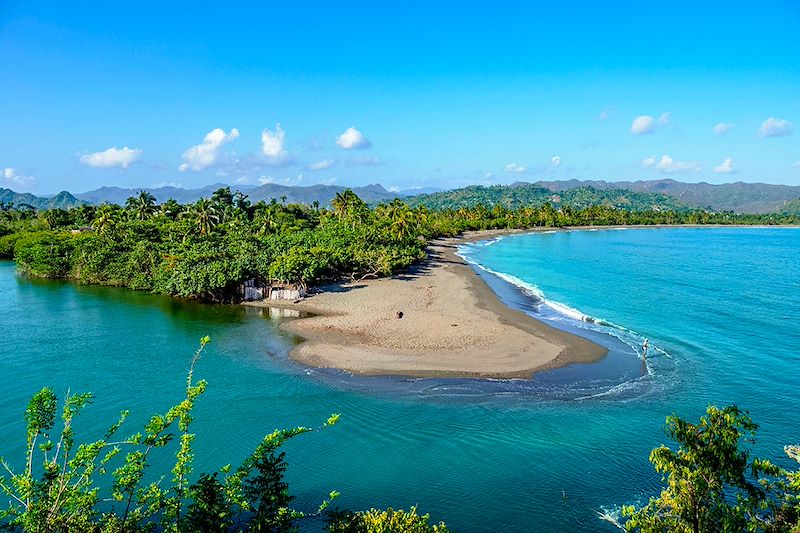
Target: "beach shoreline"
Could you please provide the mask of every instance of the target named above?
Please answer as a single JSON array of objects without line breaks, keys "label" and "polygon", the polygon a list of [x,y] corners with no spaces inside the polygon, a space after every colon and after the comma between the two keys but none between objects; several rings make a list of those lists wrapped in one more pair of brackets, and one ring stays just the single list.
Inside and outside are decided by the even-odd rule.
[{"label": "beach shoreline", "polygon": [[312,367],[335,368],[359,375],[390,375],[412,377],[454,377],[508,379],[528,379],[535,373],[577,363],[591,363],[604,358],[608,350],[583,337],[555,328],[505,304],[467,262],[456,254],[458,245],[504,236],[553,230],[553,228],[518,230],[489,230],[466,233],[458,237],[435,240],[428,249],[429,258],[406,273],[392,277],[323,287],[321,291],[297,303],[268,301],[246,302],[249,306],[289,308],[308,313],[309,317],[287,321],[281,328],[303,339],[289,354],[293,360]]}]

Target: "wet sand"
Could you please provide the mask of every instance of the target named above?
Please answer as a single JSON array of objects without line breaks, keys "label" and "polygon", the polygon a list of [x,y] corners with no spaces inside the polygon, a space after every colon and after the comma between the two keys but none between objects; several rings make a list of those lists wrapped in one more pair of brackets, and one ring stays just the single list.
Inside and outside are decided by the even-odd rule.
[{"label": "wet sand", "polygon": [[362,375],[394,375],[420,377],[529,378],[534,372],[576,363],[589,363],[605,357],[606,349],[583,338],[551,327],[505,305],[467,263],[455,253],[459,244],[517,232],[493,230],[469,233],[454,239],[439,239],[429,247],[429,259],[407,273],[389,278],[325,287],[298,303],[252,302],[247,305],[291,308],[311,313],[315,316],[285,322],[282,328],[305,339],[289,354],[294,360],[310,366],[335,368]]}]

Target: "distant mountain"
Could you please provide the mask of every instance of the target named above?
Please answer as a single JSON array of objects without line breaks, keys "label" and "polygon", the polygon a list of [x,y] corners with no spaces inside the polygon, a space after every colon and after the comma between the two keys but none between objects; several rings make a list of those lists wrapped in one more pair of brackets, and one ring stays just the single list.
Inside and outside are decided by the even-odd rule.
[{"label": "distant mountain", "polygon": [[156,200],[160,203],[172,198],[181,203],[188,203],[193,202],[202,197],[209,197],[218,189],[227,185],[219,183],[196,189],[186,189],[170,186],[151,188],[137,188],[103,187],[83,193],[76,194],[76,197],[89,203],[96,205],[107,203],[124,205],[129,197],[137,195],[139,191],[146,190],[155,196]]},{"label": "distant mountain", "polygon": [[739,182],[716,185],[707,183],[684,183],[669,179],[631,182],[584,181],[573,180],[565,181],[541,181],[534,183],[553,191],[563,191],[580,187],[591,187],[602,190],[611,189],[627,189],[633,191],[665,194],[677,199],[686,204],[696,207],[710,209],[714,211],[733,211],[739,213],[767,213],[781,210],[785,204],[800,197],[800,186],[775,185],[762,183],[749,183]]},{"label": "distant mountain", "polygon": [[[203,197],[208,198],[219,188],[229,186],[224,184],[214,184],[202,188],[194,189],[185,189],[173,187],[145,188],[134,188],[104,187],[76,195],[78,198],[92,204],[98,205],[106,202],[123,205],[128,198],[135,195],[141,190],[146,190],[155,196],[156,200],[160,203],[172,198],[181,203],[191,203]],[[303,187],[274,184],[265,184],[257,187],[249,186],[230,186],[232,191],[239,190],[248,195],[251,201],[256,202],[261,200],[268,201],[273,198],[280,200],[285,196],[288,203],[300,203],[311,204],[316,201],[323,205],[328,205],[337,193],[344,191],[347,187],[332,185],[315,185]],[[374,184],[361,187],[352,187],[353,191],[367,203],[377,203],[381,201],[394,199],[400,193],[392,193],[379,184]]]},{"label": "distant mountain", "polygon": [[62,209],[69,209],[84,204],[67,191],[63,191],[51,197],[42,197],[27,193],[18,193],[9,189],[0,188],[0,202],[17,206],[25,204],[29,205],[38,210],[61,208]]},{"label": "distant mountain", "polygon": [[[284,195],[289,203],[301,203],[310,204],[316,201],[323,205],[329,204],[336,194],[345,191],[347,187],[332,185],[316,185],[304,187],[292,186],[286,186],[275,184],[265,184],[253,190],[248,193],[252,201],[264,200],[268,201],[273,198],[281,199]],[[398,193],[392,193],[379,184],[366,185],[368,186],[350,188],[364,201],[370,204],[378,203],[385,200],[391,200],[398,197]]]},{"label": "distant mountain", "polygon": [[480,203],[490,208],[496,205],[502,205],[509,208],[540,205],[549,201],[557,206],[568,206],[574,208],[582,208],[599,205],[629,210],[669,210],[684,211],[690,209],[688,205],[670,196],[658,193],[635,192],[619,188],[602,190],[591,187],[582,187],[555,191],[538,185],[525,183],[516,183],[511,185],[481,186],[469,186],[464,188],[407,198],[406,201],[413,206],[420,205],[436,209],[470,207]]},{"label": "distant mountain", "polygon": [[[400,197],[412,205],[424,205],[436,208],[457,208],[482,203],[488,206],[500,204],[512,207],[541,204],[546,201],[578,208],[594,205],[605,205],[625,209],[664,209],[683,210],[694,208],[743,213],[796,212],[800,203],[800,186],[793,186],[738,182],[718,185],[703,183],[684,183],[669,179],[664,180],[611,182],[589,180],[518,182],[508,186],[471,186],[453,190],[429,187],[391,192],[378,183],[351,189],[369,205]],[[106,202],[123,205],[128,198],[137,194],[141,188],[102,187],[97,189],[74,195],[64,191],[54,196],[38,196],[28,193],[17,193],[9,189],[0,188],[0,202],[17,205],[28,204],[37,209],[70,208],[86,203],[98,205]],[[336,185],[289,186],[271,183],[258,186],[247,185],[230,186],[232,190],[239,190],[248,195],[253,202],[286,198],[286,202],[328,205],[337,193],[344,191],[347,187]],[[169,186],[143,189],[153,194],[160,203],[172,198],[181,203],[191,203],[202,197],[208,198],[218,189],[229,185],[217,183],[194,189],[186,189]]]}]

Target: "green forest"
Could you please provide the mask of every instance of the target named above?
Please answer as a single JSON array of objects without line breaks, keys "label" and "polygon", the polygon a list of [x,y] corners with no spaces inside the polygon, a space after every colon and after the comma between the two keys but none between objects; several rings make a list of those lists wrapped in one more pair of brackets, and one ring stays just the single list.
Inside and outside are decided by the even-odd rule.
[{"label": "green forest", "polygon": [[[600,201],[597,195],[616,199],[617,192],[576,189],[542,199],[538,194],[517,199],[506,205],[492,200],[493,188],[466,188],[473,195],[460,206],[440,205],[424,195],[412,205],[397,199],[370,207],[349,189],[337,194],[329,206],[286,203],[284,198],[252,203],[245,193],[219,188],[212,196],[183,206],[172,199],[159,204],[150,193],[142,191],[124,204],[82,205],[69,209],[36,210],[28,206],[0,205],[0,258],[15,259],[20,272],[29,276],[72,280],[87,284],[109,285],[217,302],[238,300],[242,283],[248,280],[307,287],[340,280],[355,280],[391,275],[426,257],[426,246],[431,239],[458,235],[464,231],[505,228],[675,224],[798,224],[800,218],[796,213],[745,215],[679,208],[671,198],[667,205]],[[666,202],[669,197],[654,195]]]}]

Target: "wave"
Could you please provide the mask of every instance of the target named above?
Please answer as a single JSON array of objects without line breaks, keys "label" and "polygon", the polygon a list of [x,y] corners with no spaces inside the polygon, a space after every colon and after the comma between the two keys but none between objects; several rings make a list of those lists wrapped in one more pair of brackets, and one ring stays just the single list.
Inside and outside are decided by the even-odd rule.
[{"label": "wave", "polygon": [[523,290],[524,293],[532,297],[560,314],[578,321],[593,323],[612,326],[610,322],[592,316],[584,313],[579,310],[559,302],[546,299],[543,291],[536,285],[525,281],[515,275],[493,270],[469,258],[468,254],[464,254],[460,251],[456,254],[468,263],[486,272],[498,277],[511,284]]},{"label": "wave", "polygon": [[[548,316],[544,312],[540,318],[556,322],[564,322],[570,325],[603,333],[614,337],[631,348],[631,353],[644,362],[649,376],[654,372],[650,362],[655,353],[671,359],[670,353],[650,342],[651,353],[650,357],[645,357],[641,349],[645,336],[629,328],[604,319],[587,314],[564,303],[548,299],[541,288],[514,275],[489,268],[470,258],[467,247],[459,247],[456,254],[468,263],[517,287],[525,294],[552,311],[554,315]],[[615,387],[603,394],[619,392],[624,389],[619,389]]]}]

